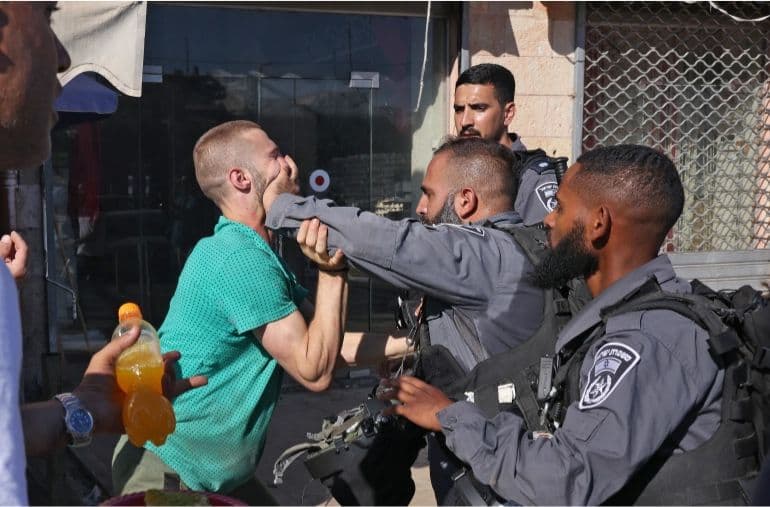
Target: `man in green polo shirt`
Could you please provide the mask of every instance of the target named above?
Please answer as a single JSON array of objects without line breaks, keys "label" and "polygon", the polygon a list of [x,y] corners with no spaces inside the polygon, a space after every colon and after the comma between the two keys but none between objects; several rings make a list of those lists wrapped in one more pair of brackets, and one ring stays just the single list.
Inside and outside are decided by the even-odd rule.
[{"label": "man in green polo shirt", "polygon": [[231,121],[211,129],[198,140],[193,153],[197,181],[205,195],[223,212],[211,236],[203,239],[195,246],[183,269],[166,318],[159,330],[162,350],[178,349],[183,353],[179,363],[182,375],[192,372],[209,376],[208,387],[180,395],[173,403],[178,425],[163,446],[148,444],[142,449],[134,447],[123,436],[113,456],[113,480],[116,492],[122,494],[154,488],[168,489],[185,488],[230,494],[252,504],[272,503],[272,498],[253,476],[263,449],[266,431],[279,393],[283,370],[312,392],[329,387],[343,332],[347,294],[346,264],[341,251],[332,257],[311,247],[328,231],[316,220],[305,222],[297,238],[304,253],[319,266],[317,311],[305,299],[306,291],[270,247],[268,233],[264,226],[266,208],[280,193],[297,190],[295,165],[256,123],[245,121]]}]

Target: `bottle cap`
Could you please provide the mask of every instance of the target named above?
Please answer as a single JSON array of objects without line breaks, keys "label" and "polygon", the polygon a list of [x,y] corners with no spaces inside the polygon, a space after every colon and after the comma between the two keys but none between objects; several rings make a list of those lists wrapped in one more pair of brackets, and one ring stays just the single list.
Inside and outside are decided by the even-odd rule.
[{"label": "bottle cap", "polygon": [[128,302],[121,305],[118,311],[118,321],[123,322],[124,320],[136,318],[140,319],[142,318],[142,314],[139,306],[132,302]]}]

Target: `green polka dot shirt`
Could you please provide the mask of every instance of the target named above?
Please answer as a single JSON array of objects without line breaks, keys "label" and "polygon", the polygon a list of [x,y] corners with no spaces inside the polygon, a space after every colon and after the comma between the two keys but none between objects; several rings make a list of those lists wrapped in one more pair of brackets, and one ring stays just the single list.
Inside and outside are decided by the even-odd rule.
[{"label": "green polka dot shirt", "polygon": [[186,485],[194,489],[227,492],[251,479],[263,449],[266,431],[280,390],[282,369],[263,347],[252,331],[274,321],[280,320],[295,311],[307,292],[260,235],[245,225],[220,217],[212,236],[203,239],[195,246],[183,269],[166,318],[159,330],[162,351],[178,350],[182,353],[177,374],[186,377],[200,373],[208,376],[208,385],[184,393],[173,402],[177,421],[176,429],[163,446],[158,447],[148,442],[147,447],[178,473]]}]

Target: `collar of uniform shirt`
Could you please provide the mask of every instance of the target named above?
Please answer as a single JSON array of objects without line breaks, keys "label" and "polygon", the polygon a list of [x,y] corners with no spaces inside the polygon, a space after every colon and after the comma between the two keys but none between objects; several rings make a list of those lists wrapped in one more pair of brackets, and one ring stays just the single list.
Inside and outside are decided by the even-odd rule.
[{"label": "collar of uniform shirt", "polygon": [[497,224],[501,223],[514,224],[519,224],[523,222],[522,217],[515,211],[511,210],[500,213],[479,221],[471,223],[470,225],[477,226],[482,226],[487,223]]},{"label": "collar of uniform shirt", "polygon": [[600,311],[604,308],[617,302],[623,297],[646,282],[653,274],[661,285],[675,278],[676,274],[667,255],[659,255],[659,256],[629,273],[609,287],[586,305],[564,328],[559,335],[556,345],[557,351],[564,347],[567,343],[601,321]]}]

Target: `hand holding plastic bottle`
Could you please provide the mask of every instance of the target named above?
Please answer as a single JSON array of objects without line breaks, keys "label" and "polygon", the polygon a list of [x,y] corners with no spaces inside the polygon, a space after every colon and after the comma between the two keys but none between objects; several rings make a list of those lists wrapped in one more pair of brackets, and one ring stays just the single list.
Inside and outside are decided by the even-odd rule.
[{"label": "hand holding plastic bottle", "polygon": [[[73,392],[93,415],[95,423],[95,433],[125,433],[122,417],[122,408],[125,397],[118,387],[115,378],[115,365],[121,353],[135,343],[139,335],[139,328],[132,328],[129,332],[111,341],[93,355],[80,383]],[[178,378],[175,373],[175,363],[181,356],[178,351],[171,351],[163,354],[164,369],[163,386],[164,395],[170,400],[187,391],[207,384],[207,377],[198,374],[187,378]]]},{"label": "hand holding plastic bottle", "polygon": [[171,404],[163,394],[164,363],[156,330],[150,324],[143,320],[139,307],[132,303],[126,303],[119,308],[119,324],[113,334],[113,339],[117,339],[136,328],[139,329],[140,336],[134,344],[120,354],[115,365],[115,375],[118,386],[127,395],[123,404],[122,419],[129,439],[135,446],[141,446],[148,440],[157,445],[162,445],[175,427],[175,417]]}]

